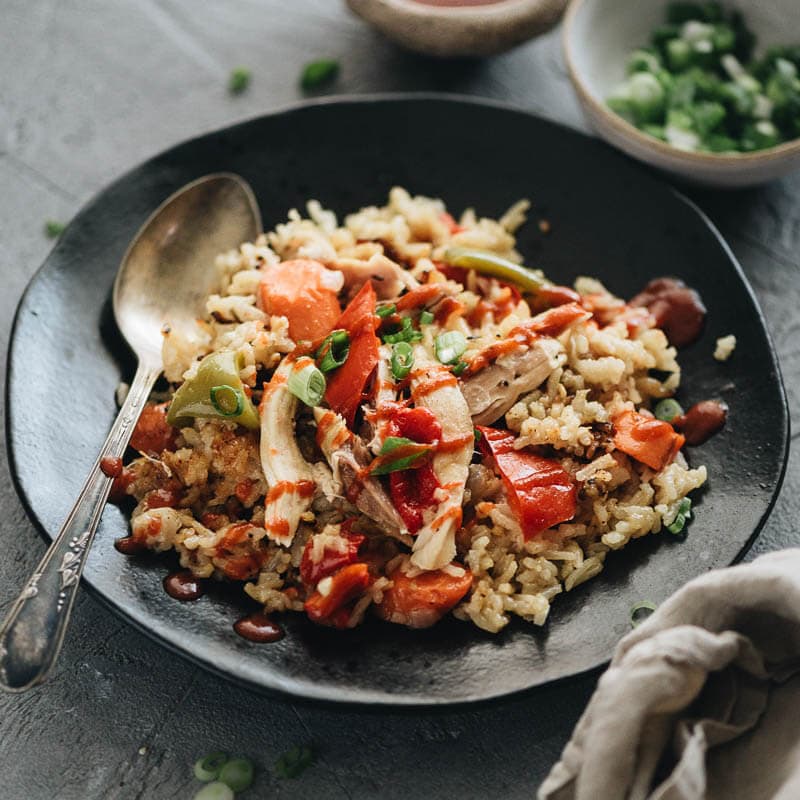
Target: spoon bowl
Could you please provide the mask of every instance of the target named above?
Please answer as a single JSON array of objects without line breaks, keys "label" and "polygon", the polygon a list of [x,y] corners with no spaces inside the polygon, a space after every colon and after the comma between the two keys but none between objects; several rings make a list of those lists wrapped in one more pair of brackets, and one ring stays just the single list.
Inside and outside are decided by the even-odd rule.
[{"label": "spoon bowl", "polygon": [[250,186],[236,175],[220,173],[207,176],[190,183],[167,199],[146,221],[127,250],[114,283],[113,306],[118,326],[139,360],[131,388],[69,515],[0,627],[0,686],[8,691],[21,692],[43,681],[56,661],[63,642],[84,564],[115,475],[121,471],[122,458],[136,423],[153,386],[162,370],[161,345],[164,325],[180,330],[203,314],[203,300],[219,283],[214,256],[255,238],[261,230],[260,212]]},{"label": "spoon bowl", "polygon": [[[160,205],[144,224],[124,255],[113,289],[113,308],[118,327],[140,360],[160,363],[163,328],[166,324],[173,330],[187,330],[204,312],[205,300],[218,284],[219,277],[214,261],[218,254],[255,238],[262,230],[259,208],[252,190],[245,181],[233,174],[220,173],[202,177],[188,184]],[[186,220],[195,220],[198,224],[186,224]]]}]

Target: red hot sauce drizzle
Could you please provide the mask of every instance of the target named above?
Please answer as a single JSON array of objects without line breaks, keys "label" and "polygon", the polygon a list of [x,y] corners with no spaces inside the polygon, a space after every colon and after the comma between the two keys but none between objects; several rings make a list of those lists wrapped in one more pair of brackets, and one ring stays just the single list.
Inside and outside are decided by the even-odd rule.
[{"label": "red hot sauce drizzle", "polygon": [[125,555],[135,555],[145,552],[147,548],[139,541],[132,536],[127,536],[116,540],[115,539],[114,546],[117,551]]},{"label": "red hot sauce drizzle", "polygon": [[682,415],[672,421],[673,426],[684,434],[687,445],[696,446],[702,444],[721,429],[725,424],[727,416],[727,407],[718,401],[706,400],[695,404]]},{"label": "red hot sauce drizzle", "polygon": [[100,461],[100,468],[104,475],[110,478],[116,478],[121,475],[123,468],[123,463],[121,458],[117,457],[105,456]]},{"label": "red hot sauce drizzle", "polygon": [[658,278],[648,283],[644,290],[630,300],[629,305],[635,307],[646,307],[654,317],[657,327],[663,329],[670,343],[676,347],[684,347],[694,342],[701,334],[705,318],[706,310],[698,293],[685,285],[682,281],[672,278]]},{"label": "red hot sauce drizzle", "polygon": [[192,601],[201,597],[205,592],[205,586],[203,580],[196,577],[188,570],[181,570],[169,574],[163,581],[164,588],[168,595],[174,599],[181,601]]},{"label": "red hot sauce drizzle", "polygon": [[238,620],[233,626],[236,633],[249,641],[260,643],[273,643],[283,638],[285,634],[284,629],[262,612],[255,612]]}]

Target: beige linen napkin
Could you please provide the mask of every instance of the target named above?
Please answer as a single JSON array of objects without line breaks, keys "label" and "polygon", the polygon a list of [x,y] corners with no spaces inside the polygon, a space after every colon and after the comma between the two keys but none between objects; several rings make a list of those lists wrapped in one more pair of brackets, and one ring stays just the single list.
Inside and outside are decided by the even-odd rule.
[{"label": "beige linen napkin", "polygon": [[800,797],[800,548],[763,555],[752,563],[710,572],[690,582],[662,605],[647,621],[623,638],[564,751],[539,790],[538,800],[796,800]]}]

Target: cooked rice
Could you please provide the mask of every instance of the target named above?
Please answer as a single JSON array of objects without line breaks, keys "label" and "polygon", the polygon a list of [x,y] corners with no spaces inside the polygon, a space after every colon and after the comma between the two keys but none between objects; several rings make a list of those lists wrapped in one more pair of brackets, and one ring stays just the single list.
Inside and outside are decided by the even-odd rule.
[{"label": "cooked rice", "polygon": [[716,347],[713,355],[716,360],[721,361],[725,361],[729,359],[735,349],[737,342],[736,336],[731,334],[726,336],[718,338],[716,341]]},{"label": "cooked rice", "polygon": [[[682,454],[658,473],[615,449],[609,433],[613,416],[627,409],[647,409],[654,400],[674,394],[681,378],[675,350],[657,327],[628,328],[625,303],[609,294],[597,280],[582,277],[575,290],[617,316],[601,328],[592,319],[575,324],[559,336],[555,365],[541,385],[518,399],[505,414],[506,425],[516,436],[515,448],[534,448],[556,459],[580,485],[576,517],[525,541],[501,480],[483,464],[471,465],[464,506],[471,521],[456,534],[457,559],[444,570],[456,578],[467,568],[472,574],[472,589],[452,613],[492,633],[503,629],[514,615],[540,626],[546,622],[552,599],[599,574],[609,551],[621,549],[632,539],[659,532],[675,518],[681,499],[706,481],[706,467],[689,468]],[[293,258],[314,258],[334,270],[403,270],[403,281],[448,282],[436,266],[450,245],[478,248],[520,262],[513,233],[524,221],[529,202],[519,201],[498,220],[479,218],[472,209],[465,210],[455,228],[444,221],[444,203],[394,188],[385,207],[367,207],[338,223],[335,213],[310,200],[305,217],[293,209],[285,223],[217,259],[220,276],[220,291],[207,299],[207,316],[191,335],[164,334],[164,376],[174,385],[194,376],[200,358],[217,350],[231,350],[242,357],[241,380],[259,397],[260,383],[294,347],[285,317],[268,316],[257,302],[263,269]],[[158,459],[139,457],[128,467],[135,478],[126,491],[138,501],[132,516],[133,535],[153,551],[175,550],[182,565],[201,577],[231,578],[233,565],[257,551],[260,565],[243,589],[268,612],[303,611],[305,590],[298,574],[306,544],[317,562],[326,547],[341,547],[341,523],[358,512],[331,486],[316,496],[290,546],[282,546],[264,537],[264,498],[268,488],[259,456],[259,434],[220,419],[199,419],[179,432],[174,451],[165,450]],[[524,300],[500,322],[490,317],[475,329],[464,318],[480,302],[478,276],[471,271],[465,285],[457,285],[454,297],[464,305],[465,315],[448,317],[446,327],[470,335],[468,358],[532,315]],[[408,548],[362,517],[362,526],[383,557],[383,572],[353,606],[347,626],[359,624],[372,604],[381,603],[396,568],[409,570]],[[178,507],[148,507],[151,493],[178,482]],[[719,338],[714,356],[724,361],[735,347],[735,336]],[[239,542],[224,543],[233,525],[246,521],[252,525]],[[314,428],[306,410],[298,423],[298,436]],[[502,292],[502,285],[484,280],[483,292]]]}]

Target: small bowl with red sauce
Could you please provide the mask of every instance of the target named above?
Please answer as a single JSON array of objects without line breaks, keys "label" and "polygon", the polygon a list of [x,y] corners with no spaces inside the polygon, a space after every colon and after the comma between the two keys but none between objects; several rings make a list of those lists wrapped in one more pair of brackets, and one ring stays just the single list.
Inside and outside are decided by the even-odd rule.
[{"label": "small bowl with red sauce", "polygon": [[408,49],[428,55],[444,58],[455,57],[483,57],[506,51],[551,29],[559,21],[568,0],[346,0],[350,9],[375,27],[391,40]]}]

